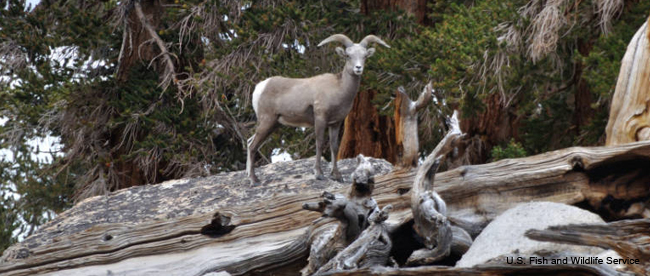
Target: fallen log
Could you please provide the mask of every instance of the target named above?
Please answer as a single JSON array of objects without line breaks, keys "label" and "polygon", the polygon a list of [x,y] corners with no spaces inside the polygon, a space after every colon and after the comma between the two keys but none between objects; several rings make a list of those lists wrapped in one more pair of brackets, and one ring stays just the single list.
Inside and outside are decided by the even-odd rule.
[{"label": "fallen log", "polygon": [[[106,197],[95,197],[80,203],[40,229],[38,233],[4,251],[0,266],[0,275],[32,275],[55,272],[67,275],[87,275],[112,273],[118,275],[200,275],[208,272],[227,271],[235,275],[269,270],[301,262],[303,267],[309,250],[306,244],[311,235],[333,224],[333,220],[315,220],[320,215],[301,209],[304,202],[317,201],[323,190],[344,194],[349,185],[328,181],[319,181],[309,178],[313,160],[300,160],[289,163],[270,165],[259,170],[269,180],[260,187],[250,187],[243,171],[200,179],[176,181],[158,185],[130,188]],[[450,220],[461,219],[469,226],[482,225],[518,203],[533,201],[550,201],[584,206],[616,218],[642,216],[646,209],[645,202],[650,196],[650,170],[650,142],[639,142],[609,147],[570,148],[519,159],[508,159],[489,164],[468,166],[437,174],[435,191],[446,201]],[[415,172],[400,170],[376,177],[373,195],[379,206],[393,205],[393,210],[385,225],[390,228],[412,219],[410,207],[410,194]],[[339,163],[348,183],[352,166],[347,166],[347,174],[344,164],[353,160]],[[202,234],[202,230],[211,229],[210,233]],[[377,160],[372,166],[380,166]]]},{"label": "fallen log", "polygon": [[650,219],[639,219],[637,220],[625,220],[608,223],[607,225],[593,225],[589,224],[558,226],[554,226],[544,230],[530,230],[525,234],[528,237],[535,240],[578,245],[597,246],[602,248],[615,250],[623,259],[612,259],[606,261],[624,265],[631,271],[638,275],[646,275],[650,274]]},{"label": "fallen log", "polygon": [[445,276],[500,276],[523,275],[542,275],[565,276],[602,276],[601,272],[598,267],[583,265],[524,265],[520,266],[504,265],[480,265],[472,268],[461,268],[434,266],[426,266],[410,268],[370,268],[326,274],[330,276],[387,276],[391,275],[414,276],[426,276],[430,275]]}]

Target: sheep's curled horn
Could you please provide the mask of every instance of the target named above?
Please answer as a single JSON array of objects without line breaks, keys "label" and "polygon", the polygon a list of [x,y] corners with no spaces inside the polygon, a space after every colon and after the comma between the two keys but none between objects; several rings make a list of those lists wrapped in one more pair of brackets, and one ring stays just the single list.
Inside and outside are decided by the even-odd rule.
[{"label": "sheep's curled horn", "polygon": [[[346,48],[354,45],[353,41],[345,35],[341,34],[336,34],[327,38],[321,42],[317,46],[319,47],[325,44],[335,41],[341,42]],[[369,43],[376,43],[380,44],[385,47],[390,48],[390,46],[382,40],[374,35],[368,35],[359,42],[359,45],[367,48]]]},{"label": "sheep's curled horn", "polygon": [[346,48],[351,46],[354,44],[352,40],[346,36],[342,34],[334,34],[324,40],[317,45],[319,47],[325,44],[335,41],[341,42]]},{"label": "sheep's curled horn", "polygon": [[374,35],[368,35],[359,42],[359,46],[360,45],[367,48],[368,44],[371,43],[377,43],[387,48],[389,48],[391,47],[382,40]]}]

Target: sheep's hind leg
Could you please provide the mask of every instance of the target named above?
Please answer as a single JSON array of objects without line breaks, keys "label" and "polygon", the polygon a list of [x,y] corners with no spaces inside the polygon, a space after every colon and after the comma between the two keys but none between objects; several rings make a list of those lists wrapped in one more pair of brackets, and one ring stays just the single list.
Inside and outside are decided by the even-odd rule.
[{"label": "sheep's hind leg", "polygon": [[322,149],[324,137],[324,134],[326,126],[325,120],[320,119],[316,117],[314,127],[315,127],[316,149],[316,158],[314,167],[314,171],[316,179],[321,180],[325,180],[327,179],[323,174],[320,164],[322,153]]},{"label": "sheep's hind leg", "polygon": [[342,182],[343,180],[342,176],[338,169],[337,164],[337,157],[339,146],[339,135],[341,123],[340,122],[329,126],[330,149],[331,153],[331,157],[332,169],[330,177],[339,182]]},{"label": "sheep's hind leg", "polygon": [[265,120],[260,122],[255,133],[248,141],[247,158],[247,173],[251,181],[251,186],[256,186],[260,185],[260,181],[255,174],[254,169],[255,161],[255,157],[260,145],[272,132],[277,126],[277,120]]}]

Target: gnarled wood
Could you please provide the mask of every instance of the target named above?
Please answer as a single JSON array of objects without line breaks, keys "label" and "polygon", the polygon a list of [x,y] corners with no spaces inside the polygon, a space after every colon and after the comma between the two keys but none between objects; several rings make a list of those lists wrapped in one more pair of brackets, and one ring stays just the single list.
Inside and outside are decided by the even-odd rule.
[{"label": "gnarled wood", "polygon": [[[625,266],[638,275],[646,275],[650,274],[650,219],[641,219],[637,220],[627,220],[612,222],[605,225],[576,225],[558,226],[550,227],[545,230],[529,230],[525,235],[536,240],[580,245],[597,246],[602,248],[615,250],[626,261]],[[637,260],[632,262],[629,260]]]},{"label": "gnarled wood", "polygon": [[[446,156],[454,149],[456,141],[462,138],[463,135],[460,128],[456,110],[449,121],[449,131],[418,169],[413,186],[413,194],[411,200],[411,205],[414,221],[414,231],[422,238],[425,248],[414,252],[409,258],[406,263],[407,265],[428,264],[441,260],[450,254],[453,237],[452,227],[450,222],[447,217],[447,209],[445,201],[441,199],[439,195],[434,189],[434,178],[440,164]],[[463,237],[470,236],[465,233]],[[459,228],[458,231],[465,231]]]},{"label": "gnarled wood", "polygon": [[451,238],[447,238],[450,242],[448,251],[447,249],[447,245],[443,245],[432,250],[425,248],[415,250],[409,257],[406,262],[406,266],[413,267],[411,266],[430,265],[442,260],[450,254],[461,256],[466,252],[467,252],[473,241],[470,235],[463,229],[452,224],[450,228],[451,232]]},{"label": "gnarled wood", "polygon": [[[310,239],[310,252],[307,266],[301,270],[302,275],[310,275],[327,271],[353,268],[357,268],[362,257],[370,254],[375,261],[362,260],[364,264],[381,262],[381,258],[387,258],[390,251],[390,244],[386,245],[389,251],[382,254],[385,250],[386,244],[377,245],[376,238],[380,238],[388,235],[384,226],[374,227],[370,234],[366,230],[369,224],[376,223],[383,224],[391,207],[383,211],[379,210],[375,200],[371,196],[374,189],[374,178],[375,170],[367,158],[360,154],[356,158],[357,166],[352,175],[352,183],[347,197],[339,194],[335,195],[328,192],[322,193],[323,201],[315,203],[307,203],[303,205],[303,209],[320,212],[326,217],[336,218],[341,223],[332,231],[324,232],[314,238]],[[363,241],[358,240],[361,231],[365,231]]]},{"label": "gnarled wood", "polygon": [[650,17],[648,21],[639,29],[630,42],[622,61],[614,95],[612,101],[608,123],[606,129],[606,145],[615,145],[637,141],[650,140],[650,27]]},{"label": "gnarled wood", "polygon": [[402,154],[398,156],[397,165],[406,169],[417,166],[419,154],[419,148],[417,112],[431,102],[432,98],[432,85],[431,82],[424,88],[417,101],[412,101],[405,92],[403,87],[398,88],[395,100],[395,110],[394,114],[395,122],[395,131],[397,147],[402,150]]},{"label": "gnarled wood", "polygon": [[457,112],[454,113],[450,120],[450,128],[448,132],[419,168],[414,181],[411,202],[411,207],[413,214],[415,231],[423,240],[425,247],[430,250],[435,249],[438,253],[433,255],[444,256],[448,255],[451,244],[452,236],[451,226],[447,216],[447,209],[445,203],[433,188],[434,177],[441,162],[447,154],[453,150],[455,142],[463,136],[458,123]]},{"label": "gnarled wood", "polygon": [[[108,269],[115,275],[198,275],[211,271],[227,271],[233,274],[261,271],[306,260],[309,249],[307,244],[312,236],[334,225],[334,220],[315,220],[320,214],[302,209],[302,203],[318,200],[323,190],[345,194],[350,184],[315,180],[310,172],[314,160],[300,160],[289,163],[267,165],[258,171],[270,180],[261,187],[250,187],[243,171],[197,179],[170,182],[158,185],[133,187],[106,197],[94,197],[82,202],[43,227],[34,235],[5,251],[0,266],[0,275],[35,275],[54,271],[67,275],[105,274]],[[644,212],[633,213],[626,206],[642,206],[638,210],[645,210],[645,201],[650,195],[650,170],[650,141],[607,147],[575,147],[514,160],[508,159],[488,164],[462,167],[436,175],[435,191],[446,201],[449,220],[462,219],[468,225],[482,225],[518,203],[533,201],[550,201],[570,204],[587,203],[596,209],[609,209],[614,217],[639,216]],[[389,229],[411,219],[410,203],[414,172],[395,171],[390,174],[376,177],[373,197],[381,207],[390,204],[395,208],[386,223]],[[229,233],[216,237],[201,235],[201,228],[212,223],[215,212],[230,218],[228,225],[235,227]],[[354,160],[343,160],[338,162],[345,179],[349,183]],[[374,161],[373,167],[378,168],[380,162]]]},{"label": "gnarled wood", "polygon": [[372,267],[377,266],[383,266],[388,262],[389,256],[392,246],[392,242],[387,228],[383,222],[387,219],[389,213],[392,209],[392,205],[387,205],[381,211],[377,210],[372,213],[368,220],[371,224],[370,228],[365,229],[358,238],[317,271],[315,275],[320,275],[327,272],[334,271],[342,271],[351,269]]}]

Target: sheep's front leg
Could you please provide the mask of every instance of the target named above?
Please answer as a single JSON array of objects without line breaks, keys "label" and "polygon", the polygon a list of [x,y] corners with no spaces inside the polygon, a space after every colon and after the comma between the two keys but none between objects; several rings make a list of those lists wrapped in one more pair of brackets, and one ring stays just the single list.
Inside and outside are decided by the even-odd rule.
[{"label": "sheep's front leg", "polygon": [[340,130],[341,122],[334,124],[329,126],[329,134],[330,142],[331,158],[332,166],[331,177],[335,180],[339,182],[343,182],[342,176],[338,169],[337,164],[337,157],[339,146],[339,134]]},{"label": "sheep's front leg", "polygon": [[324,180],[326,179],[323,174],[320,164],[322,153],[322,149],[326,125],[326,121],[324,119],[316,117],[314,127],[315,127],[316,145],[316,158],[314,168],[314,172],[317,180]]}]

